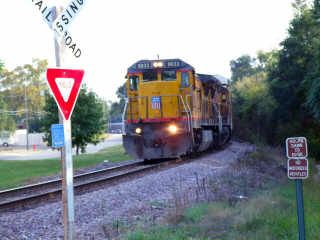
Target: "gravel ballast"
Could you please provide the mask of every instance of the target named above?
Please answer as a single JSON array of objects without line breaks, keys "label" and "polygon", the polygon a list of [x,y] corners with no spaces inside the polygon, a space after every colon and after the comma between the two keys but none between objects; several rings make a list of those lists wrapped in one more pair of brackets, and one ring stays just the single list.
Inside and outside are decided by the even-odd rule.
[{"label": "gravel ballast", "polygon": [[[233,162],[240,156],[245,153],[253,151],[254,147],[250,144],[244,143],[232,142],[226,149],[212,153],[205,153],[196,160],[190,163],[182,164],[176,167],[158,171],[141,177],[93,192],[75,197],[75,239],[107,239],[111,233],[110,227],[121,220],[122,224],[127,221],[134,221],[138,222],[149,221],[150,216],[153,216],[152,220],[159,218],[160,220],[162,214],[173,205],[175,192],[185,192],[199,184],[198,180],[213,174],[219,174],[228,168],[229,164]],[[30,240],[51,239],[63,239],[63,223],[62,202],[52,203],[33,209],[16,213],[4,213],[0,215],[0,240],[18,240],[26,239]]]}]

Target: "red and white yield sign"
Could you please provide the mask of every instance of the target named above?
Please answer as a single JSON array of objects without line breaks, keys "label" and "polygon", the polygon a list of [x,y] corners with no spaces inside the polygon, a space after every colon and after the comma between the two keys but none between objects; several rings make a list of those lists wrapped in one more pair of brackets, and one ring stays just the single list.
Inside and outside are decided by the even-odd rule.
[{"label": "red and white yield sign", "polygon": [[290,158],[305,158],[308,156],[307,145],[307,141],[305,137],[293,137],[291,138],[287,138],[286,141],[286,147],[287,157]]},{"label": "red and white yield sign", "polygon": [[300,159],[288,159],[288,178],[291,179],[306,179],[308,176],[308,160],[304,158]]},{"label": "red and white yield sign", "polygon": [[63,69],[47,68],[47,79],[58,106],[65,119],[68,120],[71,115],[76,101],[78,96],[79,91],[82,81],[84,73],[84,70]]}]

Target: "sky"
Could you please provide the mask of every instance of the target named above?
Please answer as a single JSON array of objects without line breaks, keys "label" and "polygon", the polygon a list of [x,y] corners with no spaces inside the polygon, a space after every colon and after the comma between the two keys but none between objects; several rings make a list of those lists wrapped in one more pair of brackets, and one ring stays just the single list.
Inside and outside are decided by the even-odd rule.
[{"label": "sky", "polygon": [[[124,0],[118,1],[94,0],[86,0],[84,6],[71,24],[68,30],[77,48],[81,48],[81,56],[76,59],[67,48],[61,68],[81,69],[85,70],[84,83],[102,98],[113,101],[117,100],[115,92],[124,82],[127,69],[138,60],[145,59],[157,59],[157,54],[161,59],[180,58],[194,67],[197,73],[216,74],[231,78],[229,62],[245,54],[253,56],[260,50],[267,51],[279,48],[279,44],[286,36],[290,21],[293,17],[292,0],[174,0]],[[50,67],[55,67],[54,34],[42,18],[39,10],[34,4],[39,0],[11,0],[2,2],[0,6],[0,59],[5,62],[5,67],[12,71],[15,67],[32,62],[33,58],[47,59]],[[67,6],[70,0],[46,0],[48,4],[59,6]]]}]

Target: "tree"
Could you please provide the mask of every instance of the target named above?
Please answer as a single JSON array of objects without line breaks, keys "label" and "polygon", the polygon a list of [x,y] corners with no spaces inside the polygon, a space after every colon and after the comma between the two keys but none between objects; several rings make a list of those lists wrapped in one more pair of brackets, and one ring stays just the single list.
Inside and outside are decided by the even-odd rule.
[{"label": "tree", "polygon": [[269,52],[259,51],[257,53],[257,57],[256,62],[257,60],[257,66],[255,70],[255,72],[260,72],[262,71],[268,74],[276,67],[277,67],[278,63],[279,55],[279,51],[275,50],[273,50]]},{"label": "tree", "polygon": [[13,71],[9,71],[4,68],[0,75],[0,91],[4,99],[7,104],[10,111],[18,111],[17,116],[14,117],[18,123],[26,117],[25,108],[27,105],[29,117],[40,114],[42,110],[45,103],[43,97],[41,97],[41,93],[47,88],[45,77],[45,73],[47,68],[47,61],[45,60],[33,59],[32,64],[25,64],[25,65],[16,67]]},{"label": "tree", "polygon": [[118,122],[122,121],[122,115],[125,103],[126,97],[127,99],[126,86],[126,82],[118,88],[116,92],[117,97],[119,98],[119,102],[114,102],[111,104],[110,113],[110,120],[113,122]]},{"label": "tree", "polygon": [[[78,98],[71,117],[72,129],[72,146],[76,148],[76,152],[78,155],[81,148],[81,152],[85,152],[86,146],[90,143],[97,144],[100,140],[100,136],[106,128],[106,121],[103,117],[103,104],[102,102],[93,91],[88,90],[88,88],[84,85],[80,90]],[[52,146],[51,137],[51,125],[59,122],[58,117],[58,108],[56,103],[52,96],[46,93],[46,104],[44,108],[46,114],[43,119],[42,122],[43,127],[42,128],[45,133],[44,141],[47,141],[49,146]]]},{"label": "tree", "polygon": [[4,64],[0,59],[0,74],[4,66]]},{"label": "tree", "polygon": [[272,113],[276,106],[276,102],[270,94],[268,84],[266,81],[266,73],[261,72],[249,77],[244,77],[241,81],[237,81],[233,88],[232,87],[234,117],[235,127],[235,131],[237,135],[251,141],[266,142],[270,131]]},{"label": "tree", "polygon": [[316,37],[313,38],[313,43],[315,51],[312,52],[312,58],[311,63],[308,67],[308,71],[305,77],[305,82],[308,88],[307,100],[306,105],[308,106],[314,117],[320,121],[320,29],[320,0],[314,0],[314,6],[312,10],[313,20],[313,25],[316,32],[318,29],[318,34],[315,34]]},{"label": "tree", "polygon": [[[15,123],[11,116],[9,114],[7,105],[5,101],[4,96],[5,95],[1,94],[0,101],[0,135],[3,136],[1,135],[7,134],[6,135],[11,133],[14,132],[15,128]],[[0,73],[2,72],[4,67],[4,63],[0,60]]]},{"label": "tree", "polygon": [[118,88],[116,92],[117,97],[121,100],[119,101],[124,100],[127,98],[126,86],[126,82]]},{"label": "tree", "polygon": [[235,60],[230,61],[230,65],[232,74],[231,81],[232,79],[232,83],[236,83],[237,81],[241,81],[244,77],[252,75],[254,72],[254,68],[253,70],[252,64],[254,60],[248,55],[244,55]]},{"label": "tree", "polygon": [[[320,13],[319,0],[315,0],[313,5],[309,6],[305,0],[298,0],[294,2],[295,16],[291,21],[288,31],[288,35],[281,43],[282,48],[278,54],[278,63],[269,71],[268,78],[271,92],[278,104],[273,116],[278,139],[283,142],[286,137],[294,135],[296,136],[302,134],[308,138],[308,133],[310,136],[310,148],[316,149],[320,147],[319,121],[320,105],[320,98],[319,93],[320,87],[319,82],[320,68],[320,24],[319,19]],[[316,132],[310,135],[309,132]]]},{"label": "tree", "polygon": [[110,114],[110,118],[111,122],[121,122],[122,120],[122,114],[123,108],[124,104],[123,106],[120,102],[113,102],[111,105]]},{"label": "tree", "polygon": [[109,101],[108,101],[104,99],[100,99],[102,106],[103,115],[103,119],[107,122],[110,117],[110,106]]},{"label": "tree", "polygon": [[293,5],[295,9],[295,15],[290,24],[288,32],[288,36],[281,44],[282,48],[279,52],[279,61],[278,66],[271,71],[269,80],[273,94],[277,101],[282,103],[278,112],[280,118],[285,121],[293,119],[301,122],[311,118],[312,116],[317,118],[318,107],[317,104],[317,93],[319,77],[320,35],[320,4],[319,0],[314,0],[313,5],[308,5],[306,0],[296,0]]},{"label": "tree", "polygon": [[28,128],[29,133],[41,133],[41,128],[42,118],[39,116],[40,117],[36,116],[35,116],[30,119],[29,120],[29,130]]},{"label": "tree", "polygon": [[9,114],[8,109],[3,97],[1,95],[0,100],[0,136],[4,135],[3,134],[3,133],[8,134],[10,134],[14,132],[16,128],[15,123],[11,116]]},{"label": "tree", "polygon": [[[282,48],[277,51],[265,52],[259,52],[255,63],[255,59],[245,55],[235,60],[231,61],[231,66],[233,83],[233,101],[235,129],[240,130],[248,135],[267,137],[272,144],[284,144],[286,138],[292,136],[303,136],[307,137],[310,151],[313,157],[320,159],[320,0],[314,0],[311,6],[307,0],[296,0],[293,5],[295,9],[295,14],[289,25],[288,35],[280,44]],[[262,75],[263,81],[255,81]]]}]

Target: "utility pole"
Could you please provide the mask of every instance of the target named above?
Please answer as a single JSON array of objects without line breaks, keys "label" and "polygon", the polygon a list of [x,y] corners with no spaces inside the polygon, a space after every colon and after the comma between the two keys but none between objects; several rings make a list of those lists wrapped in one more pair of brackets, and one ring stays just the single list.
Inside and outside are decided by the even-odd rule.
[{"label": "utility pole", "polygon": [[[61,148],[62,177],[62,200],[63,210],[64,232],[64,240],[74,240],[74,203],[73,182],[73,177],[72,166],[66,166],[66,158],[67,154],[66,150],[66,146]],[[60,46],[56,37],[54,37],[54,42],[56,62],[56,67],[61,68],[63,56],[65,52],[65,44],[63,39]],[[61,6],[59,10],[57,7],[53,7],[52,24],[56,18],[61,11]],[[64,119],[60,111],[58,109],[59,124],[64,124]],[[71,119],[69,122],[71,123]],[[71,162],[72,165],[72,159]],[[70,127],[71,129],[71,124]]]},{"label": "utility pole", "polygon": [[26,131],[26,149],[28,152],[29,148],[29,142],[28,135],[29,129],[28,116],[28,112],[27,97],[27,87],[25,82],[24,86],[25,100],[25,115]]}]

